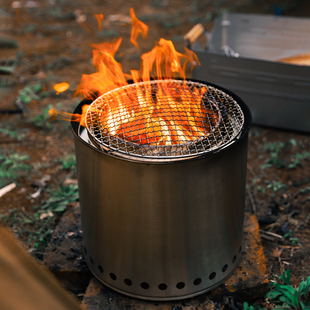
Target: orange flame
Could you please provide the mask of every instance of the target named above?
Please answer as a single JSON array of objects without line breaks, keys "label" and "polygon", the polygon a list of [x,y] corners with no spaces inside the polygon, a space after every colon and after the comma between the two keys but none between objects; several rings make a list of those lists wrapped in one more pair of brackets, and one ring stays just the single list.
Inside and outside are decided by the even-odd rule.
[{"label": "orange flame", "polygon": [[120,38],[112,43],[107,42],[99,44],[93,44],[90,46],[94,47],[93,54],[93,64],[97,70],[95,73],[87,75],[85,74],[82,75],[81,82],[77,87],[75,95],[82,94],[84,98],[92,99],[98,96],[119,86],[127,84],[125,76],[122,70],[121,64],[117,62],[114,58],[114,56],[118,49],[122,41],[122,38]]},{"label": "orange flame", "polygon": [[104,17],[104,15],[102,14],[94,14],[95,18],[97,19],[98,25],[98,29],[100,30],[102,26],[102,21]]},{"label": "orange flame", "polygon": [[197,56],[192,52],[188,50],[183,54],[176,51],[172,42],[161,38],[157,45],[149,52],[141,55],[142,63],[140,70],[131,70],[130,74],[125,74],[122,70],[122,65],[113,58],[121,44],[122,38],[111,43],[93,44],[93,64],[97,70],[94,74],[82,75],[81,82],[77,87],[76,94],[82,94],[84,98],[92,99],[118,87],[123,86],[128,84],[127,79],[131,79],[135,82],[144,81],[148,81],[152,78],[163,79],[167,79],[180,77],[186,79],[185,69],[188,64],[192,65],[199,63]]},{"label": "orange flame", "polygon": [[[194,99],[180,100],[180,98],[193,98],[188,95],[189,89],[183,83],[174,90],[166,89],[164,85],[157,91],[155,103],[146,99],[151,97],[151,87],[142,93],[141,89],[136,85],[136,95],[121,97],[121,93],[110,102],[101,114],[101,122],[109,131],[110,135],[117,135],[127,140],[140,143],[168,145],[194,140],[207,134],[210,129],[204,120],[208,117],[215,125],[218,117],[214,112],[210,111],[201,103],[197,104]],[[127,80],[131,78],[135,83],[149,81],[153,78],[157,79],[186,78],[186,67],[199,64],[197,56],[191,51],[185,48],[185,54],[177,52],[172,42],[161,38],[151,51],[141,56],[142,62],[139,70],[131,70],[129,75],[123,72],[121,64],[116,61],[114,57],[122,43],[122,37],[110,43],[92,44],[93,64],[97,72],[88,75],[83,74],[80,83],[77,87],[76,94],[81,94],[87,99],[93,99],[109,91],[128,84]],[[137,38],[140,33],[145,39],[149,27],[136,18],[134,9],[130,9],[130,13],[132,25],[131,42],[138,47]],[[81,115],[58,112],[52,109],[50,113],[51,117],[57,116],[68,121],[72,115],[73,121],[77,121],[85,127],[85,114],[88,106],[83,106],[83,111]],[[206,89],[196,89],[197,95],[201,99]],[[173,118],[174,113],[181,116],[177,119]],[[99,24],[101,16],[95,14]],[[138,102],[139,106],[132,106],[132,102]],[[115,114],[122,115],[115,121]],[[162,102],[163,92],[166,99]]]},{"label": "orange flame", "polygon": [[[143,72],[142,75],[143,81],[149,81],[151,77],[155,77],[159,79],[171,78],[179,76],[185,80],[185,65],[192,60],[188,54],[182,54],[176,51],[172,42],[161,38],[157,45],[148,53],[143,54],[141,57],[143,62],[142,67]],[[180,64],[182,59],[184,59],[185,63],[184,65]]]},{"label": "orange flame", "polygon": [[131,36],[130,40],[133,45],[137,47],[138,47],[137,38],[140,32],[144,40],[146,38],[148,31],[148,26],[139,20],[136,16],[133,8],[131,8],[130,10],[131,24],[132,22]]},{"label": "orange flame", "polygon": [[57,94],[57,95],[62,92],[66,91],[70,86],[67,82],[63,82],[61,83],[55,84],[53,87]]},{"label": "orange flame", "polygon": [[90,46],[94,47],[93,54],[93,64],[96,65],[102,61],[101,58],[97,58],[96,55],[97,57],[96,53],[101,54],[104,52],[106,52],[112,56],[114,57],[122,41],[122,40],[121,36],[119,39],[114,41],[115,42],[106,42],[99,44],[93,44]]},{"label": "orange flame", "polygon": [[54,110],[56,109],[50,109],[49,112],[49,119],[52,120],[58,118],[56,119],[61,119],[67,121],[71,121],[79,122],[81,126],[82,126],[86,127],[85,120],[86,113],[89,107],[89,105],[83,105],[82,108],[82,114],[73,114],[65,112]]}]

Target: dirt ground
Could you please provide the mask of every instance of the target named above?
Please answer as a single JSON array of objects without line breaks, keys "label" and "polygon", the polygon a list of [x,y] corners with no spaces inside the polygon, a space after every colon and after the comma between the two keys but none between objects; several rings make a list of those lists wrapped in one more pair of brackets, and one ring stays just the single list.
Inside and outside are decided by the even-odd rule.
[{"label": "dirt ground", "polygon": [[[226,10],[237,12],[275,14],[310,17],[310,2],[306,0],[293,1],[223,0],[218,1],[180,0],[115,1],[97,0],[86,1],[76,0],[14,1],[0,0],[0,82],[0,157],[1,171],[5,170],[3,165],[5,157],[28,155],[20,160],[16,170],[11,167],[11,174],[0,174],[1,187],[15,181],[18,186],[0,199],[0,215],[2,224],[11,227],[16,235],[36,258],[41,259],[44,252],[44,246],[62,211],[41,206],[60,190],[69,186],[72,191],[76,185],[76,172],[72,163],[74,151],[73,138],[68,121],[48,122],[48,110],[51,106],[71,113],[81,98],[72,97],[83,73],[93,73],[90,44],[110,41],[122,35],[123,41],[116,58],[122,65],[125,72],[139,68],[141,54],[150,50],[161,37],[173,40],[177,50],[183,53],[183,37],[196,23],[201,22],[207,30],[211,30],[214,18]],[[270,279],[288,269],[292,271],[292,281],[295,286],[310,275],[310,155],[310,134],[253,126],[249,141],[246,209],[250,212],[255,212],[259,220]],[[127,22],[131,6],[135,9],[136,15],[150,27],[146,41],[139,37],[139,49],[130,44],[130,26]],[[57,95],[52,86],[65,80],[71,87],[66,91]],[[100,30],[94,14],[105,14]],[[42,235],[31,234],[38,224]],[[18,106],[23,108],[23,113],[14,113]],[[9,68],[9,72],[3,73],[2,67]],[[26,163],[29,168],[21,166]]]}]

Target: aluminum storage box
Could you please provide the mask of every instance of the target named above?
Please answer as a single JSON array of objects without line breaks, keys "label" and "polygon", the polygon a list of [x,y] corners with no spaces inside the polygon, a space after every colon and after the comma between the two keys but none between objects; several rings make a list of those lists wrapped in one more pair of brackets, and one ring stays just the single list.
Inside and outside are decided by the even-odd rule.
[{"label": "aluminum storage box", "polygon": [[226,13],[216,19],[211,34],[204,32],[208,39],[205,48],[197,41],[188,45],[197,55],[201,65],[196,67],[193,72],[193,78],[205,81],[210,81],[229,89],[242,98],[250,108],[253,116],[253,123],[293,130],[310,132],[310,65],[300,64],[294,64],[301,61],[310,63],[310,18],[285,17],[268,15],[250,14]]}]

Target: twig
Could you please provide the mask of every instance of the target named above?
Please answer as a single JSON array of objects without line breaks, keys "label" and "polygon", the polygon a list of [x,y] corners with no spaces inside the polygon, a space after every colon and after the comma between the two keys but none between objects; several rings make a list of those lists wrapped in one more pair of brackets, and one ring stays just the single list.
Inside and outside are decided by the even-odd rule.
[{"label": "twig", "polygon": [[300,247],[299,246],[293,247],[295,246],[292,246],[278,245],[278,247],[285,249],[300,249]]},{"label": "twig", "polygon": [[278,257],[279,267],[280,267],[281,275],[284,271],[283,262],[282,263],[281,255],[283,251],[283,249],[282,249],[278,252],[280,253]]},{"label": "twig", "polygon": [[252,194],[249,188],[247,188],[247,190],[249,197],[250,200],[252,205],[253,212],[256,216],[257,211],[256,213],[256,206],[253,195]]},{"label": "twig", "polygon": [[269,241],[273,243],[274,244],[275,239],[272,237],[265,235],[261,233],[260,236],[261,238]]},{"label": "twig", "polygon": [[22,141],[15,139],[11,139],[13,140],[0,140],[0,144],[4,144],[15,143],[19,143]]},{"label": "twig", "polygon": [[260,230],[260,233],[268,235],[279,239],[283,239],[283,236],[280,235],[272,232]]},{"label": "twig", "polygon": [[247,168],[250,173],[251,174],[253,178],[257,179],[258,178],[256,174],[253,169],[249,163],[247,163]]},{"label": "twig", "polygon": [[233,298],[229,296],[230,297],[226,297],[226,295],[223,299],[223,300],[226,306],[227,305],[230,309],[237,310],[239,310],[234,306],[233,302]]},{"label": "twig", "polygon": [[284,260],[290,260],[294,258],[292,257],[284,257],[280,259]]},{"label": "twig", "polygon": [[301,189],[300,189],[297,191],[292,195],[291,194],[291,199],[293,199],[297,197],[301,192]]},{"label": "twig", "polygon": [[43,189],[42,187],[39,187],[37,191],[31,195],[31,198],[36,199],[38,196],[39,198],[39,196],[41,193]]},{"label": "twig", "polygon": [[24,112],[20,109],[0,109],[0,113],[3,114],[13,114],[22,113]]},{"label": "twig", "polygon": [[0,197],[4,196],[4,195],[12,190],[16,187],[16,183],[12,183],[0,189]]}]

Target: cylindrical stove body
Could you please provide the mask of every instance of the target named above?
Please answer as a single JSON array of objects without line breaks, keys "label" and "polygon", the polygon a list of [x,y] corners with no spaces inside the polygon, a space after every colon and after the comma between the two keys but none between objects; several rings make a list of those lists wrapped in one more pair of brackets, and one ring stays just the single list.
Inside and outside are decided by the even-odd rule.
[{"label": "cylindrical stove body", "polygon": [[[248,131],[251,123],[251,115],[246,106],[237,98],[246,118],[242,133],[227,146],[214,152],[189,158],[159,162],[155,160],[124,157],[98,149],[87,138],[87,129],[72,121],[76,151],[82,222],[84,251],[88,267],[97,278],[111,288],[127,295],[150,300],[166,300],[187,298],[208,291],[222,283],[233,271],[237,266],[241,256],[245,197]],[[77,108],[75,114],[81,110],[82,102]]]}]

